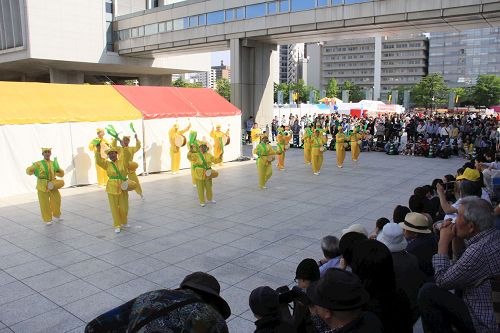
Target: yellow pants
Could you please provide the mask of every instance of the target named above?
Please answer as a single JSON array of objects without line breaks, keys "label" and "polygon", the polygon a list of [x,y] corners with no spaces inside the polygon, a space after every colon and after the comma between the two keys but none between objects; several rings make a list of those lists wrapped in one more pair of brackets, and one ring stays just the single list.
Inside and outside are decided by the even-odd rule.
[{"label": "yellow pants", "polygon": [[257,166],[258,170],[259,182],[259,186],[262,188],[266,185],[267,181],[271,178],[272,174],[272,166],[270,163],[268,164],[259,163]]},{"label": "yellow pants", "polygon": [[351,151],[352,159],[353,161],[357,161],[359,157],[360,153],[360,149],[358,143],[357,145],[357,141],[356,143],[351,143]]},{"label": "yellow pants", "polygon": [[209,202],[213,199],[212,184],[212,179],[210,178],[211,179],[207,179],[201,180],[197,179],[196,182],[199,200],[200,204],[205,203],[205,195],[206,193],[206,198]]},{"label": "yellow pants", "polygon": [[115,228],[117,228],[127,224],[128,220],[127,221],[128,211],[128,191],[122,191],[122,193],[118,195],[108,194],[108,198],[111,211]]},{"label": "yellow pants", "polygon": [[137,186],[135,190],[136,193],[140,195],[142,195],[142,189],[140,183],[138,179],[138,177],[135,172],[133,172],[128,174],[128,178],[133,181],[136,182]]},{"label": "yellow pants", "polygon": [[306,164],[310,164],[311,162],[311,148],[304,148],[304,160]]},{"label": "yellow pants", "polygon": [[344,144],[342,143],[338,144],[336,144],[337,166],[342,166],[345,158],[345,151]]},{"label": "yellow pants", "polygon": [[314,173],[316,173],[320,171],[323,163],[323,154],[319,153],[318,155],[312,155],[312,169]]},{"label": "yellow pants", "polygon": [[171,171],[174,172],[178,172],[180,168],[180,159],[181,155],[180,154],[180,150],[176,152],[170,151],[171,163]]},{"label": "yellow pants", "polygon": [[191,172],[192,184],[195,185],[196,185],[196,179],[194,174],[195,172],[193,167],[191,167]]},{"label": "yellow pants", "polygon": [[108,179],[107,171],[100,167],[101,166],[96,165],[97,179],[98,185],[101,186],[106,186]]},{"label": "yellow pants", "polygon": [[46,192],[38,191],[38,196],[41,213],[43,221],[47,222],[52,221],[52,217],[61,217],[61,196],[58,190],[53,190]]},{"label": "yellow pants", "polygon": [[285,151],[284,151],[279,155],[278,156],[278,162],[277,166],[279,170],[284,169],[285,165]]}]

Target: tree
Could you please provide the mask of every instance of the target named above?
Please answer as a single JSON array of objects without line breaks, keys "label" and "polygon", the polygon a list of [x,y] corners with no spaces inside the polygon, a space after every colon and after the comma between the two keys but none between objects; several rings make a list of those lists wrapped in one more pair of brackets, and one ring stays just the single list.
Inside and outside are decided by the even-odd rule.
[{"label": "tree", "polygon": [[175,87],[185,87],[187,86],[187,82],[183,81],[185,80],[181,78],[183,77],[180,77],[174,81],[172,85]]},{"label": "tree", "polygon": [[341,98],[343,89],[344,90],[349,90],[349,101],[345,101],[348,102],[358,102],[365,98],[365,95],[361,87],[352,82],[348,81],[345,81],[342,85],[340,90],[337,95],[340,99]]},{"label": "tree", "polygon": [[457,87],[459,88],[455,88],[451,89],[455,92],[456,103],[455,101],[456,106],[461,106],[474,105],[475,103],[474,99],[472,95],[472,88],[474,87]]},{"label": "tree", "polygon": [[416,106],[426,107],[424,108],[430,109],[441,106],[446,106],[448,103],[448,89],[441,74],[434,73],[429,75],[425,77],[413,88],[411,92],[412,100]]},{"label": "tree", "polygon": [[216,81],[216,92],[227,100],[230,101],[231,93],[231,86],[229,80],[225,78],[223,78]]},{"label": "tree", "polygon": [[274,83],[274,100],[277,104],[278,100],[278,91],[282,91],[283,93],[283,103],[286,104],[288,103],[289,99],[289,92],[290,88],[288,84],[286,83],[282,83],[278,84]]},{"label": "tree", "polygon": [[328,83],[326,91],[326,97],[331,98],[336,97],[338,93],[339,89],[338,88],[337,82],[335,78],[331,78],[328,82]]},{"label": "tree", "polygon": [[500,77],[495,75],[479,75],[476,85],[472,88],[472,95],[477,105],[489,107],[498,104],[500,101]]}]

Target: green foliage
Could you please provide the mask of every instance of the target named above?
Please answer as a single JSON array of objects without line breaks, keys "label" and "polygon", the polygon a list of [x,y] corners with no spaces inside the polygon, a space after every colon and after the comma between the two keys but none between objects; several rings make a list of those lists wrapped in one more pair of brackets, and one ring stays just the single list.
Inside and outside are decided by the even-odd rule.
[{"label": "green foliage", "polygon": [[349,101],[346,102],[358,102],[364,99],[365,98],[365,94],[361,87],[352,82],[348,81],[345,81],[342,85],[340,90],[338,91],[337,96],[337,97],[341,99],[342,97],[342,91],[345,90],[349,90]]},{"label": "green foliage", "polygon": [[472,89],[472,96],[476,104],[480,106],[484,106],[488,107],[490,106],[497,105],[500,101],[500,77],[495,75],[479,75],[476,85]]},{"label": "green foliage", "polygon": [[283,102],[284,104],[288,103],[289,99],[289,92],[290,88],[288,84],[286,83],[282,83],[278,84],[274,83],[274,100],[277,104],[278,100],[278,91],[282,91],[283,93]]},{"label": "green foliage", "polygon": [[332,98],[338,95],[339,91],[339,90],[336,79],[335,78],[331,78],[328,82],[328,84],[326,90],[326,97],[331,98]]},{"label": "green foliage", "polygon": [[441,74],[434,73],[427,76],[422,79],[421,82],[414,86],[411,92],[412,100],[416,106],[424,107],[428,109],[431,109],[435,107],[447,106],[448,102],[448,89]]},{"label": "green foliage", "polygon": [[230,83],[228,79],[223,78],[216,81],[216,92],[227,100],[230,101],[231,93],[231,87]]}]

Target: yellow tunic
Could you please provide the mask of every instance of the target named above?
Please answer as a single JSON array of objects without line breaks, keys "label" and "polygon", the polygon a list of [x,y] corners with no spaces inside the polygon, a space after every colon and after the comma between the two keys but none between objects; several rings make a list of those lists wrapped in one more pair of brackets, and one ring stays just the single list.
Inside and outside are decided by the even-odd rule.
[{"label": "yellow tunic", "polygon": [[304,160],[306,164],[310,164],[311,162],[311,139],[312,137],[306,134],[302,137],[304,153]]},{"label": "yellow tunic", "polygon": [[[207,177],[205,171],[211,169],[212,165],[220,162],[220,159],[216,158],[208,152],[204,153],[189,151],[187,157],[192,163],[194,169],[193,172],[196,183],[198,194],[200,204],[205,204],[206,200],[211,201],[213,200],[212,183],[212,177]],[[212,169],[212,173],[216,173],[216,171]]]},{"label": "yellow tunic", "polygon": [[171,162],[171,171],[174,172],[178,172],[180,168],[180,148],[175,145],[175,137],[177,134],[182,135],[190,129],[191,125],[190,125],[183,130],[179,130],[175,125],[169,131],[170,152]]},{"label": "yellow tunic", "polygon": [[360,153],[360,147],[358,141],[362,139],[363,136],[361,134],[357,133],[352,133],[349,138],[351,143],[351,151],[352,159],[353,161],[357,161],[359,157]]},{"label": "yellow tunic", "polygon": [[[97,151],[95,155],[96,164],[105,169],[109,178],[107,183],[106,190],[113,219],[115,228],[127,225],[128,219],[128,191],[124,191],[120,188],[124,178],[126,178],[128,174],[128,165],[125,158],[119,159],[115,162],[104,160]],[[114,163],[118,171],[117,173],[113,165]]]},{"label": "yellow tunic", "polygon": [[[99,186],[106,186],[108,179],[108,177],[105,170],[100,167],[96,164],[97,181]],[[98,138],[96,138],[90,142],[89,146],[89,150],[93,152],[96,152],[96,147],[93,142],[94,142],[94,140],[100,140],[100,142],[104,143],[108,145],[109,145],[109,143],[106,139],[97,137]]]},{"label": "yellow tunic", "polygon": [[321,169],[323,162],[323,151],[321,151],[321,149],[327,141],[327,138],[324,136],[313,136],[311,139],[311,149],[312,165],[312,169],[314,173],[318,173]]},{"label": "yellow tunic", "polygon": [[252,128],[251,133],[251,137],[252,143],[260,143],[260,135],[262,134],[262,130],[259,128]]},{"label": "yellow tunic", "polygon": [[342,167],[345,157],[345,152],[344,143],[346,139],[346,137],[344,133],[340,132],[336,134],[336,145],[337,163],[338,167]]},{"label": "yellow tunic", "polygon": [[290,136],[292,135],[285,135],[280,133],[277,137],[277,152],[279,153],[278,160],[278,164],[277,166],[279,170],[280,170],[284,169],[285,165],[286,146],[290,141],[292,137]]},{"label": "yellow tunic", "polygon": [[64,177],[64,170],[60,169],[57,169],[53,161],[39,160],[41,161],[36,162],[31,166],[26,169],[26,174],[31,175],[36,174],[38,179],[36,188],[37,190],[40,208],[43,221],[48,222],[52,221],[53,217],[59,218],[61,215],[61,196],[58,189],[49,190],[47,186],[49,182],[59,177]]},{"label": "yellow tunic", "polygon": [[213,156],[221,162],[218,163],[222,163],[223,159],[224,147],[224,145],[222,141],[222,138],[224,135],[229,136],[229,129],[224,133],[219,130],[212,130],[210,134],[214,141],[214,147]]},{"label": "yellow tunic", "polygon": [[[116,139],[112,141],[112,147],[119,149],[119,156],[125,160],[126,165],[129,165],[133,160],[134,155],[139,151],[141,147],[141,143],[139,139],[136,139],[136,147],[118,147]],[[133,181],[136,182],[137,186],[135,190],[137,194],[142,195],[142,189],[136,172],[129,169],[128,172],[128,178]]]},{"label": "yellow tunic", "polygon": [[264,188],[267,182],[272,176],[272,165],[271,163],[273,159],[272,157],[270,161],[270,157],[276,155],[276,151],[272,149],[271,145],[266,143],[262,142],[253,150],[253,154],[258,156],[257,160],[257,164],[259,179],[259,187]]}]

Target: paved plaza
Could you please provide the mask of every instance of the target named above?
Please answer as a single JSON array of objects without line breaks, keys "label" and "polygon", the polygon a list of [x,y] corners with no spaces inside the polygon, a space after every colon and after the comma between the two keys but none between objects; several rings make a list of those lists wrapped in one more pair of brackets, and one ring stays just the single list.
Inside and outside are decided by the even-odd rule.
[{"label": "paved plaza", "polygon": [[226,163],[214,183],[215,205],[199,206],[188,169],[178,175],[159,174],[140,178],[147,200],[143,201],[134,193],[130,194],[129,222],[133,227],[117,235],[114,231],[105,190],[92,186],[61,190],[64,221],[47,227],[41,221],[33,180],[33,194],[0,200],[0,332],[83,332],[86,323],[98,315],[149,290],[177,287],[184,276],[194,271],[202,270],[214,275],[221,283],[223,297],[230,303],[232,313],[228,323],[230,333],[253,332],[253,316],[248,307],[248,297],[251,290],[262,285],[276,287],[293,283],[296,265],[305,258],[321,259],[320,238],[328,234],[340,236],[342,229],[354,223],[362,223],[371,231],[377,218],[384,216],[390,218],[396,204],[406,204],[414,187],[429,183],[435,178],[454,173],[465,161],[456,157],[448,160],[388,155],[381,153],[362,153],[358,167],[353,167],[348,151],[344,169],[337,169],[334,152],[326,152],[324,165],[320,176],[314,176],[310,167],[303,164],[302,150],[292,150],[287,156],[285,172],[275,170],[266,190],[260,190],[257,185],[257,171],[254,161]]}]

